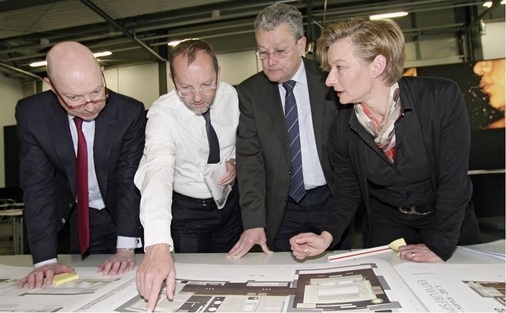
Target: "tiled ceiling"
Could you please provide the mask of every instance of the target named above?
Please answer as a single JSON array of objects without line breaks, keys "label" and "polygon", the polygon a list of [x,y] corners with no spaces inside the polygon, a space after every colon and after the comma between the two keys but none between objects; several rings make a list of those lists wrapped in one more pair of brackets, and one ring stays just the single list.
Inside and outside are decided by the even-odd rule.
[{"label": "tiled ceiling", "polygon": [[45,68],[29,68],[30,62],[43,60],[49,47],[60,41],[73,40],[83,43],[95,52],[108,50],[114,53],[102,59],[104,67],[118,67],[166,60],[169,48],[166,43],[173,40],[194,37],[206,39],[214,46],[218,53],[255,49],[253,20],[261,9],[275,2],[285,2],[297,6],[304,16],[309,40],[315,40],[319,33],[321,26],[343,18],[402,10],[413,13],[398,21],[405,32],[413,32],[418,36],[423,33],[455,33],[474,23],[481,14],[504,21],[504,6],[499,5],[500,0],[494,0],[495,5],[489,10],[482,9],[481,0],[419,0],[413,1],[367,0],[284,1],[228,0],[0,0],[0,71],[8,75],[22,79],[33,79],[45,75]]}]

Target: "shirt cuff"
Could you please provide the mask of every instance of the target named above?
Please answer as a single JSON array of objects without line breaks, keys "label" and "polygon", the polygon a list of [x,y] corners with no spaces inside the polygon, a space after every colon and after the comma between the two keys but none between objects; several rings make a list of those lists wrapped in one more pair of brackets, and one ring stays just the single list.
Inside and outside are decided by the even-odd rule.
[{"label": "shirt cuff", "polygon": [[34,264],[34,268],[38,268],[38,267],[49,264],[54,264],[58,263],[57,260],[57,258],[52,258],[54,259],[50,259],[45,261],[39,262]]},{"label": "shirt cuff", "polygon": [[117,239],[117,244],[116,248],[119,249],[131,249],[140,248],[142,247],[142,243],[140,238],[132,237],[118,236]]}]

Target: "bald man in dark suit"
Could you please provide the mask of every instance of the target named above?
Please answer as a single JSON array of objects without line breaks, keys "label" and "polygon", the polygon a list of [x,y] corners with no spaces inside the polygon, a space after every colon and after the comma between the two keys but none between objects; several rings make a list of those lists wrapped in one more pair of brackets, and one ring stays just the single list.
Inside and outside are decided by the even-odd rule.
[{"label": "bald man in dark suit", "polygon": [[66,272],[74,272],[73,268],[58,263],[57,253],[79,253],[83,251],[78,238],[76,156],[79,136],[75,120],[81,118],[83,132],[86,139],[88,162],[89,247],[85,253],[101,253],[114,254],[98,267],[105,275],[121,273],[134,268],[135,262],[134,248],[139,247],[139,238],[142,232],[139,217],[140,194],[134,185],[133,178],[142,154],[144,145],[145,116],[143,103],[107,89],[102,69],[89,49],[77,42],[64,42],[56,45],[47,53],[48,64],[46,81],[52,90],[31,96],[19,101],[16,107],[16,115],[20,145],[20,179],[24,194],[25,212],[28,240],[35,268],[32,272],[20,281],[18,287],[22,288],[26,284],[32,288],[52,283],[53,275]]}]

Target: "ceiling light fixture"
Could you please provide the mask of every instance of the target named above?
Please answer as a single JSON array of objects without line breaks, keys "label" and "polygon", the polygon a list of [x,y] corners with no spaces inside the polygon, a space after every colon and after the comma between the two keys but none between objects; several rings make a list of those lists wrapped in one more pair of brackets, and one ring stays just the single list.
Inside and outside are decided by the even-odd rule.
[{"label": "ceiling light fixture", "polygon": [[31,67],[39,67],[46,66],[47,64],[47,62],[45,61],[36,61],[38,62],[33,62],[28,65]]},{"label": "ceiling light fixture", "polygon": [[172,47],[173,47],[180,43],[182,41],[180,40],[176,40],[168,42],[168,45]]},{"label": "ceiling light fixture", "polygon": [[[112,55],[112,52],[110,51],[105,51],[101,52],[93,53],[94,57],[97,58]],[[40,61],[34,62],[29,64],[30,67],[40,67],[45,66],[47,65],[47,61],[43,60],[45,61]]]},{"label": "ceiling light fixture", "polygon": [[[492,1],[485,1],[482,5],[483,7],[490,8],[492,7],[493,3]],[[502,5],[506,5],[506,0],[503,0],[499,3]]]},{"label": "ceiling light fixture", "polygon": [[371,21],[372,20],[376,20],[390,18],[402,17],[408,15],[408,12],[404,12],[402,11],[400,12],[396,12],[381,14],[372,15],[369,17]]},{"label": "ceiling light fixture", "polygon": [[112,52],[110,51],[105,51],[101,52],[93,53],[93,54],[95,57],[96,58],[107,56],[113,55],[112,54]]},{"label": "ceiling light fixture", "polygon": [[180,43],[180,42],[188,40],[197,40],[200,38],[185,38],[187,39],[177,40],[171,41],[167,43],[169,46],[173,47]]}]

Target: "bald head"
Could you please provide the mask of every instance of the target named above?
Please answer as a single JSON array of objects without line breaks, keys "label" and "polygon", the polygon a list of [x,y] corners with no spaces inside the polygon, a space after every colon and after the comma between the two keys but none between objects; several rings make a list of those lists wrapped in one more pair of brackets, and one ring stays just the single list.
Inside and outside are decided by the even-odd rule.
[{"label": "bald head", "polygon": [[63,42],[57,44],[51,48],[47,55],[47,76],[45,80],[57,96],[62,106],[69,114],[81,117],[86,120],[90,120],[96,118],[105,105],[107,94],[101,66],[88,48],[81,44],[76,42]]},{"label": "bald head", "polygon": [[[77,42],[63,42],[57,44],[51,48],[47,55],[47,75],[50,80],[56,83],[70,79],[77,78],[76,76],[91,75],[97,75],[101,76],[101,68],[90,50],[85,46]],[[90,78],[89,77],[80,77],[83,78]]]}]

